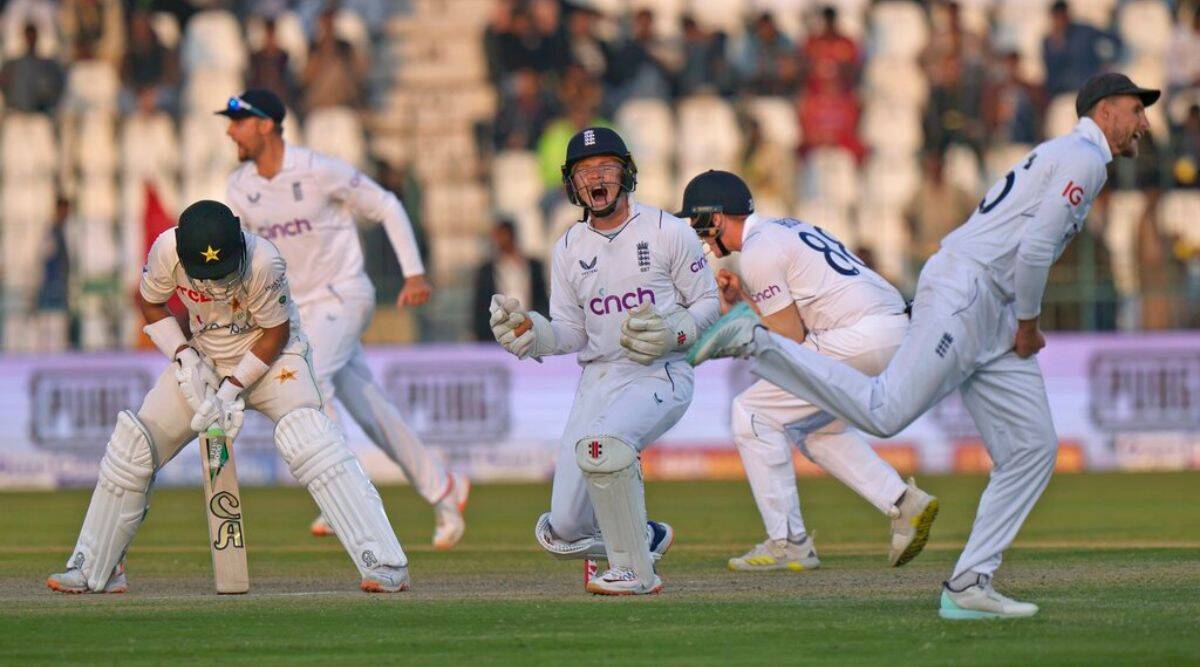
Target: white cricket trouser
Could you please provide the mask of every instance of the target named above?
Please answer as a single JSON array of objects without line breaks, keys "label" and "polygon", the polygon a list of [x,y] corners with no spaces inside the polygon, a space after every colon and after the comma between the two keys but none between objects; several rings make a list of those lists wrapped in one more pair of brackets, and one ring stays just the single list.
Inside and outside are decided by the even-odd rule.
[{"label": "white cricket trouser", "polygon": [[600,531],[588,493],[587,485],[577,459],[576,443],[585,437],[604,435],[618,438],[641,451],[677,423],[690,405],[693,388],[693,369],[683,361],[657,362],[648,366],[623,362],[594,362],[584,366],[572,409],[558,451],[552,489],[550,525],[555,536],[569,542],[599,535]]},{"label": "white cricket trouser", "polygon": [[994,463],[989,482],[982,495],[970,536],[951,578],[969,571],[990,575],[1000,566],[1001,558],[1048,482],[1056,461],[1057,441],[1041,372],[1035,358],[1020,359],[1011,351],[1016,329],[1015,310],[978,263],[943,250],[930,259],[920,276],[911,325],[887,368],[876,377],[867,376],[845,364],[773,334],[758,332],[755,374],[882,438],[894,435],[957,387]]},{"label": "white cricket trouser", "polygon": [[[761,379],[733,400],[731,422],[734,440],[769,539],[791,539],[798,542],[806,532],[801,512],[791,451],[792,444],[812,461],[885,513],[893,506],[906,487],[894,468],[880,458],[861,435],[819,408]],[[869,375],[877,374],[886,366],[908,327],[907,315],[866,316],[850,327],[810,333],[803,346],[840,360]]]},{"label": "white cricket trouser", "polygon": [[332,402],[337,398],[372,442],[398,464],[414,489],[431,504],[436,503],[450,490],[450,480],[442,463],[430,453],[405,423],[401,414],[374,379],[364,357],[361,338],[371,319],[374,307],[374,294],[354,292],[344,293],[330,290],[329,297],[300,306],[301,323],[312,347],[317,382],[331,418],[338,418]]}]

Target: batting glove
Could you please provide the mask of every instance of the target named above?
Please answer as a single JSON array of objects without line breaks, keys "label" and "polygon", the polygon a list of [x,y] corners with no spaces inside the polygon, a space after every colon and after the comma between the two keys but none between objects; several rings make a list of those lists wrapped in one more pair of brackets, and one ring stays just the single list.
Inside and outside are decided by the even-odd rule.
[{"label": "batting glove", "polygon": [[234,440],[243,423],[245,403],[240,396],[242,389],[226,378],[216,391],[209,389],[205,399],[191,421],[191,428],[198,433],[206,431],[214,423],[221,427],[230,441]]},{"label": "batting glove", "polygon": [[213,368],[201,358],[199,354],[191,347],[186,347],[175,356],[174,363],[174,373],[181,392],[190,408],[194,411],[198,412],[209,390],[215,390],[220,384],[220,379]]},{"label": "batting glove", "polygon": [[694,318],[683,307],[675,306],[664,315],[657,312],[650,303],[643,303],[636,308],[630,311],[622,325],[620,343],[625,350],[626,357],[640,364],[648,365],[671,351],[688,347],[696,337],[696,324]]}]

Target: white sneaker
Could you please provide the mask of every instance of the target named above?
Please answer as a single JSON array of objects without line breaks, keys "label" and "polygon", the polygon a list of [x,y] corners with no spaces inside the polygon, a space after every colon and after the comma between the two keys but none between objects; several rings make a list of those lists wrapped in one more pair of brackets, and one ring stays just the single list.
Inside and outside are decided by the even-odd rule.
[{"label": "white sneaker", "polygon": [[586,585],[586,589],[593,594],[618,596],[623,595],[634,595],[657,594],[663,589],[663,583],[656,573],[650,586],[643,586],[631,568],[623,567],[611,567],[602,576],[590,578]]},{"label": "white sneaker", "polygon": [[916,487],[914,478],[909,478],[903,500],[895,508],[891,525],[891,545],[889,555],[889,561],[892,567],[900,567],[919,555],[928,541],[930,530],[939,510],[939,502],[937,498]]},{"label": "white sneaker", "polygon": [[433,539],[433,547],[438,550],[448,550],[455,546],[461,539],[465,531],[465,520],[463,516],[463,512],[467,504],[470,490],[470,481],[464,476],[453,472],[449,477],[451,486],[444,497],[435,504],[436,529]]},{"label": "white sneaker", "polygon": [[330,537],[336,535],[335,531],[325,518],[323,514],[319,514],[310,525],[310,533],[316,537]]},{"label": "white sneaker", "polygon": [[971,620],[1001,618],[1021,618],[1034,616],[1039,610],[1037,605],[1011,599],[995,591],[989,580],[981,578],[981,582],[968,587],[960,592],[954,592],[944,585],[942,590],[939,614],[941,618],[951,620]]},{"label": "white sneaker", "polygon": [[811,535],[806,535],[805,540],[797,544],[785,539],[767,540],[757,545],[742,556],[729,559],[728,566],[729,570],[746,572],[763,571],[788,570],[797,572],[818,569],[820,564]]},{"label": "white sneaker", "polygon": [[710,359],[726,357],[748,357],[753,346],[754,330],[761,325],[760,318],[747,302],[739,302],[707,329],[688,351],[687,360],[694,367]]},{"label": "white sneaker", "polygon": [[[652,559],[656,562],[662,558],[672,545],[675,537],[673,528],[665,522],[647,520],[647,537]],[[588,585],[591,580],[597,577],[599,570],[599,560],[588,558],[583,561],[583,581],[585,590],[589,590]]]},{"label": "white sneaker", "polygon": [[395,593],[409,590],[411,583],[407,567],[396,568],[387,566],[381,566],[371,570],[367,575],[362,578],[360,585],[362,591],[370,593]]},{"label": "white sneaker", "polygon": [[120,563],[116,566],[105,587],[102,591],[93,591],[88,587],[86,575],[79,569],[75,568],[68,569],[66,572],[52,575],[46,580],[46,586],[52,590],[62,593],[76,594],[89,593],[122,594],[127,591],[124,563]]}]

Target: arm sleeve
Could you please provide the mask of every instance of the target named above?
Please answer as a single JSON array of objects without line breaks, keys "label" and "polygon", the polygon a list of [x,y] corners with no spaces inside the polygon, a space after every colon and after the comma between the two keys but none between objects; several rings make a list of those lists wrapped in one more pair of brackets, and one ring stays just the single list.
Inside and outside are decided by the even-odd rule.
[{"label": "arm sleeve", "polygon": [[552,354],[569,354],[583,349],[587,342],[587,338],[583,312],[573,286],[566,278],[564,267],[567,261],[565,247],[561,241],[555,245],[551,270],[550,307],[550,323],[555,335],[555,345]]},{"label": "arm sleeve", "polygon": [[1073,164],[1060,163],[1052,166],[1054,170],[1048,177],[1034,216],[1025,226],[1017,250],[1014,278],[1016,314],[1019,321],[1039,317],[1044,293],[1051,266],[1067,241],[1081,228],[1093,200],[1103,185],[1105,176],[1103,168],[1090,168],[1088,163],[1080,161]]},{"label": "arm sleeve", "polygon": [[178,260],[174,248],[174,228],[165,231],[159,235],[152,245],[143,267],[139,290],[146,303],[161,304],[168,302],[175,290],[174,268]]},{"label": "arm sleeve", "polygon": [[672,279],[679,296],[679,304],[684,307],[696,322],[697,331],[701,332],[713,323],[720,315],[720,304],[714,274],[708,263],[699,239],[690,227],[681,222],[673,232],[676,236],[671,268]]},{"label": "arm sleeve", "polygon": [[780,311],[794,303],[783,265],[784,255],[776,249],[771,252],[763,252],[760,244],[743,251],[740,264],[743,286],[763,316],[770,315]]},{"label": "arm sleeve", "polygon": [[262,273],[251,278],[250,297],[247,308],[254,321],[262,328],[272,328],[289,321],[289,307],[288,303],[291,299],[290,290],[286,276],[286,262],[280,255],[272,253],[264,257],[267,265],[262,268]]},{"label": "arm sleeve", "polygon": [[344,203],[357,216],[382,223],[399,261],[405,277],[424,274],[425,270],[415,238],[410,218],[396,196],[345,162],[325,157],[326,163],[323,170],[333,198]]}]

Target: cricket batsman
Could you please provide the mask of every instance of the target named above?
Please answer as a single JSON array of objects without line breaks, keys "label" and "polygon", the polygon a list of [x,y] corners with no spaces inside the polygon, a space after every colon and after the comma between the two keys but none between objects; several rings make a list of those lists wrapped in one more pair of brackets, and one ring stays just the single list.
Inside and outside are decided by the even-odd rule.
[{"label": "cricket batsman", "polygon": [[639,595],[659,592],[663,585],[654,568],[654,559],[666,551],[674,537],[668,524],[647,521],[639,457],[641,450],[678,422],[692,399],[693,373],[682,357],[698,332],[720,315],[716,286],[698,240],[685,221],[633,200],[637,168],[622,139],[611,129],[596,127],[582,130],[570,140],[562,170],[564,187],[570,202],[583,208],[583,220],[569,228],[553,247],[549,317],[523,309],[516,299],[500,294],[493,296],[490,322],[498,343],[520,359],[576,353],[583,373],[557,456],[550,511],[538,520],[534,534],[541,545],[557,557],[584,559],[607,558],[609,569],[599,576],[585,579],[588,592],[605,595]]},{"label": "cricket batsman", "polygon": [[[767,219],[756,215],[749,187],[734,173],[710,170],[691,179],[685,190],[680,218],[690,218],[693,228],[717,258],[740,252],[741,277],[722,269],[717,278],[723,304],[741,302],[740,308],[756,310],[770,330],[815,352],[835,358],[870,376],[881,372],[899,345],[908,326],[905,302],[898,291],[825,230],[793,219]],[[730,559],[727,566],[734,571],[812,570],[820,564],[812,537],[803,523],[791,453],[792,444],[891,519],[890,565],[900,567],[921,553],[938,510],[937,499],[901,478],[862,438],[842,421],[762,379],[733,399],[731,421],[733,436],[767,532],[767,539],[740,557]]]},{"label": "cricket batsman", "polygon": [[[291,297],[282,256],[271,242],[241,229],[241,223],[224,203],[205,200],[190,205],[180,216],[179,226],[161,233],[150,248],[136,301],[147,323],[144,331],[170,362],[136,412],[121,411],[100,466],[99,479],[66,571],[49,577],[47,587],[65,593],[121,593],[127,589],[123,558],[148,510],[148,496],[155,473],[210,424],[218,423],[232,442],[241,426],[245,407],[260,411],[275,424],[274,442],[293,475],[332,521],[338,536],[361,575],[361,589],[368,592],[397,592],[409,588],[407,558],[390,524],[379,495],[347,445],[341,429],[321,410],[322,404],[308,360],[308,344]],[[177,292],[187,308],[190,341],[165,304]]]},{"label": "cricket batsman", "polygon": [[760,328],[754,314],[735,310],[715,325],[689,353],[694,364],[718,356],[754,356],[754,374],[881,438],[894,435],[952,391],[958,389],[994,463],[990,479],[982,495],[970,537],[952,573],[942,586],[939,615],[947,619],[1030,617],[1039,611],[1035,604],[1013,600],[994,590],[992,580],[1003,554],[1045,488],[1054,468],[1058,443],[1040,369],[1034,355],[1046,344],[1039,327],[1042,298],[1050,268],[1084,224],[1088,211],[1106,181],[1106,166],[1115,156],[1136,157],[1139,139],[1150,129],[1144,109],[1158,100],[1161,91],[1137,87],[1125,74],[1107,73],[1090,78],[1078,93],[1075,108],[1080,119],[1071,134],[1039,144],[990,189],[969,219],[942,241],[941,249],[927,262],[919,278],[911,325],[887,367],[874,378],[851,366]]},{"label": "cricket batsman", "polygon": [[[447,472],[406,425],[400,413],[374,379],[365,359],[360,340],[373,315],[376,292],[366,273],[354,216],[382,222],[399,260],[406,280],[396,303],[400,308],[425,304],[431,294],[409,219],[397,197],[345,162],[304,148],[286,144],[281,133],[286,110],[279,98],[269,91],[251,90],[229,99],[225,108],[215,112],[229,118],[227,134],[236,145],[241,166],[228,177],[227,200],[246,228],[272,241],[287,261],[295,301],[311,344],[317,381],[328,412],[336,418],[333,402],[336,397],[373,443],[399,465],[414,488],[435,508],[436,525],[433,543],[436,549],[449,549],[459,542],[465,530],[463,511],[470,490],[467,478]],[[310,527],[315,536],[332,535],[332,524],[321,514]]]}]

